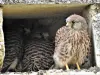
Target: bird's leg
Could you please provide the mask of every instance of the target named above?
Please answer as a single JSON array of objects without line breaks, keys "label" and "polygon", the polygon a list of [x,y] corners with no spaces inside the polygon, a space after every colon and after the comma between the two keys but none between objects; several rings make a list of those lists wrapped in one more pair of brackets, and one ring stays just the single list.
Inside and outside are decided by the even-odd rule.
[{"label": "bird's leg", "polygon": [[68,64],[65,65],[67,70],[69,70]]},{"label": "bird's leg", "polygon": [[77,69],[80,70],[80,67],[77,61],[76,63]]}]

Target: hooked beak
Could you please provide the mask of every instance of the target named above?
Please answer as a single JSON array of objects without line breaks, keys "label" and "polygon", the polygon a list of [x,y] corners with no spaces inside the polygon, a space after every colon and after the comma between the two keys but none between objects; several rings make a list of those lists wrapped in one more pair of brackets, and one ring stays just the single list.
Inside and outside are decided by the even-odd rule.
[{"label": "hooked beak", "polygon": [[68,26],[72,28],[74,27],[74,23],[76,22],[71,21],[73,22],[68,22],[67,21],[66,26]]},{"label": "hooked beak", "polygon": [[72,24],[72,22],[66,22],[66,26],[71,26]]}]

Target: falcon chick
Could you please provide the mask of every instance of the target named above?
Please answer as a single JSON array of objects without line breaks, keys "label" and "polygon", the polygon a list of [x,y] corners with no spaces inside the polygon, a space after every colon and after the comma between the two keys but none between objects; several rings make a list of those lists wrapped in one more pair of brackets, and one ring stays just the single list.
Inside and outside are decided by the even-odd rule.
[{"label": "falcon chick", "polygon": [[74,14],[70,16],[66,19],[66,26],[64,26],[57,30],[59,31],[56,32],[55,41],[55,51],[53,57],[55,64],[55,68],[61,68],[66,67],[68,71],[69,67],[67,66],[71,64],[76,64],[78,69],[80,70],[80,69],[79,65],[83,65],[81,64],[83,63],[85,58],[88,54],[90,51],[90,38],[87,30],[88,26],[85,19],[82,16]]},{"label": "falcon chick", "polygon": [[25,41],[24,50],[25,48],[24,56],[22,62],[22,71],[24,72],[33,71],[46,70],[50,68],[53,64],[54,62],[53,61],[53,57],[52,56],[54,52],[54,47],[52,42],[47,39],[44,38],[48,35],[45,33],[44,32],[42,36],[41,32],[43,31],[39,31],[38,29],[34,32],[33,30],[30,37],[27,39],[30,39]]},{"label": "falcon chick", "polygon": [[5,24],[7,25],[4,25],[4,29],[5,41],[5,57],[3,62],[3,66],[1,72],[5,72],[12,71],[10,72],[15,71],[20,71],[19,64],[19,62],[20,64],[22,59],[23,53],[23,47],[22,49],[23,45],[23,38],[22,34],[23,36],[23,31],[21,27],[17,25],[17,26],[14,24],[10,24],[10,27],[9,24]]}]

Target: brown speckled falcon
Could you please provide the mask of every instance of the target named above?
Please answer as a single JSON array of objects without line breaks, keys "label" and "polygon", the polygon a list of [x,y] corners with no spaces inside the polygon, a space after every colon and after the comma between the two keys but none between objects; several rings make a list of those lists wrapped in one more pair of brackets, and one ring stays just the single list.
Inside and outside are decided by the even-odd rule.
[{"label": "brown speckled falcon", "polygon": [[59,31],[56,32],[55,41],[55,51],[53,56],[55,64],[55,67],[58,68],[63,68],[65,65],[68,71],[69,68],[68,65],[71,64],[76,64],[78,69],[80,69],[79,65],[82,65],[83,61],[84,63],[84,58],[87,56],[90,51],[90,38],[87,30],[88,26],[85,19],[82,16],[74,14],[70,16],[66,19],[66,26],[64,26],[57,30]]}]

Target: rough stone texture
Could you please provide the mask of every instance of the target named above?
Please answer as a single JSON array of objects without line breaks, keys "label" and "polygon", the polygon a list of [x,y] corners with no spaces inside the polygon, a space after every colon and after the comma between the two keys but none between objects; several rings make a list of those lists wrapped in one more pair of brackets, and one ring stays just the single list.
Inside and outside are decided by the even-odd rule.
[{"label": "rough stone texture", "polygon": [[93,41],[92,28],[92,24],[94,23],[93,16],[94,18],[96,14],[100,12],[97,10],[100,10],[100,8],[98,4],[93,4],[95,5],[91,5],[88,7],[83,11],[83,15],[86,19],[88,23],[89,27],[89,33],[91,37],[91,42],[92,42],[91,46],[92,44],[91,48],[92,60],[93,65],[95,65],[94,53],[94,49],[93,46],[94,48],[93,44],[94,42]]},{"label": "rough stone texture", "polygon": [[[45,70],[41,70],[37,72],[20,72],[22,73],[18,72],[14,73],[15,72],[8,73],[10,72],[5,73],[4,75],[84,75],[82,74],[87,75],[100,75],[100,68],[96,67],[92,67],[88,70],[85,69],[83,70],[78,71],[80,70],[68,70],[70,71],[65,70],[65,71],[61,69],[59,70],[54,69],[52,70],[46,71],[48,70],[43,71]],[[0,74],[1,75],[2,75],[4,74]]]},{"label": "rough stone texture", "polygon": [[89,26],[89,32],[92,37],[91,31],[93,31],[91,29],[93,21],[92,17],[94,16],[99,12],[100,8],[98,4],[94,4],[92,5],[91,5],[88,7],[83,11],[83,15],[87,21]]},{"label": "rough stone texture", "polygon": [[0,3],[3,4],[14,4],[18,3],[31,4],[56,4],[69,3],[100,3],[100,0],[0,0]]},{"label": "rough stone texture", "polygon": [[2,67],[5,54],[4,39],[4,37],[2,28],[3,22],[2,9],[0,7],[0,70]]},{"label": "rough stone texture", "polygon": [[100,62],[99,64],[100,60],[100,13],[97,13],[99,14],[95,14],[97,15],[93,17],[93,21],[92,25],[93,35],[94,49],[95,55],[96,64],[99,68],[100,66]]}]

